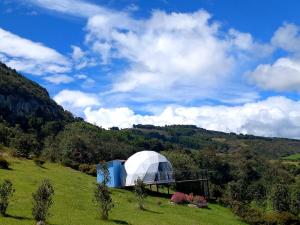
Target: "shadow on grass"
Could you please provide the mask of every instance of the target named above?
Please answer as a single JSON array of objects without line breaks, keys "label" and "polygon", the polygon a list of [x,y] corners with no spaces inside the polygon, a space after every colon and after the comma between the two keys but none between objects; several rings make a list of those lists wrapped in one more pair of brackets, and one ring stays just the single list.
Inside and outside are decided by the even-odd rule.
[{"label": "shadow on grass", "polygon": [[39,168],[47,170],[49,168],[47,168],[43,165],[41,165],[35,164],[36,167]]},{"label": "shadow on grass", "polygon": [[7,168],[0,168],[2,170],[9,170],[9,171],[13,170],[13,169],[9,167]]},{"label": "shadow on grass", "polygon": [[147,189],[147,194],[150,196],[155,197],[159,197],[169,199],[171,198],[172,194],[163,193],[155,191],[154,191]]},{"label": "shadow on grass", "polygon": [[5,217],[14,219],[19,220],[33,220],[31,218],[22,216],[18,216],[7,214],[6,213]]},{"label": "shadow on grass", "polygon": [[141,210],[143,211],[156,214],[164,214],[161,212],[159,212],[148,209],[145,208]]},{"label": "shadow on grass", "polygon": [[122,220],[118,220],[114,219],[115,220],[110,220],[113,222],[117,224],[127,225],[131,225],[131,224],[127,222]]}]

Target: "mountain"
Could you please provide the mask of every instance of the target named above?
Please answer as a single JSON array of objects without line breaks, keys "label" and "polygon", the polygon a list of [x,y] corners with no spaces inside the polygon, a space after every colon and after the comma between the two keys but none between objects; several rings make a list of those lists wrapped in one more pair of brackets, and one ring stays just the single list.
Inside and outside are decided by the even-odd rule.
[{"label": "mountain", "polygon": [[26,129],[26,123],[31,119],[41,119],[45,121],[62,120],[72,120],[73,118],[71,114],[67,112],[60,106],[53,101],[50,97],[46,89],[42,87],[36,83],[26,78],[19,74],[14,70],[9,68],[4,64],[0,62],[0,103],[1,119],[4,120],[10,124],[13,125],[17,123],[21,125]]},{"label": "mountain", "polygon": [[166,144],[172,144],[177,146],[177,148],[182,148],[191,150],[208,149],[214,149],[221,153],[240,151],[244,149],[263,155],[269,158],[276,158],[300,152],[300,142],[299,140],[283,138],[263,137],[251,135],[247,135],[207,130],[202,128],[199,128],[193,125],[174,125],[161,127],[150,125],[134,125],[130,131],[147,139],[154,139]]}]

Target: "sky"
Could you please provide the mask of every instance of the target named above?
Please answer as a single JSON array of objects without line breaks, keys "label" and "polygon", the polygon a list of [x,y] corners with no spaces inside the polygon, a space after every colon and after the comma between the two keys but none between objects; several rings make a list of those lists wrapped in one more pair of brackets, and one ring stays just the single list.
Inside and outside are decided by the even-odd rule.
[{"label": "sky", "polygon": [[0,60],[46,88],[52,98],[66,109],[92,123],[104,128],[116,126],[123,128],[132,127],[133,124],[151,124],[161,126],[175,124],[193,124],[206,129],[264,136],[279,137],[300,138],[300,18],[299,14],[300,2],[296,0],[228,0],[224,1],[214,0],[156,0],[150,1],[140,0],[0,0]]}]

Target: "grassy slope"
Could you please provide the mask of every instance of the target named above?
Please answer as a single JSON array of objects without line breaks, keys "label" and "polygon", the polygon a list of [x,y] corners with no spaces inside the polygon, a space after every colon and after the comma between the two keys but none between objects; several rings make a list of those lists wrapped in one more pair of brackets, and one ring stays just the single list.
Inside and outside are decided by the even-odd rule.
[{"label": "grassy slope", "polygon": [[[32,201],[31,196],[43,178],[47,178],[51,180],[54,185],[55,191],[54,207],[50,210],[52,215],[48,222],[53,225],[85,225],[108,224],[157,225],[227,225],[244,224],[231,213],[230,210],[218,205],[210,204],[210,209],[202,209],[190,208],[186,206],[171,205],[167,199],[155,197],[148,197],[146,204],[147,211],[141,211],[137,209],[133,194],[129,191],[117,189],[113,190],[113,199],[115,203],[115,207],[110,216],[110,221],[106,222],[102,221],[98,215],[97,210],[92,200],[95,178],[56,164],[46,164],[44,169],[36,166],[32,161],[26,160],[11,159],[11,170],[0,170],[0,181],[7,178],[11,179],[15,187],[16,191],[8,211],[9,217],[3,218],[0,217],[0,225],[27,225],[34,224],[31,214]],[[156,204],[160,201],[161,205]]]},{"label": "grassy slope", "polygon": [[300,160],[300,153],[296,154],[290,155],[282,158],[285,160],[296,160],[294,161]]}]

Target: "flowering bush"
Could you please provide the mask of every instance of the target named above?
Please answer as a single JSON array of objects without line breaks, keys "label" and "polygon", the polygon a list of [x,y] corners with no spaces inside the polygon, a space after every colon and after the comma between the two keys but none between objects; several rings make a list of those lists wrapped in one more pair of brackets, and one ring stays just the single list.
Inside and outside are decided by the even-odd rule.
[{"label": "flowering bush", "polygon": [[171,203],[172,202],[179,204],[182,204],[187,202],[187,199],[185,194],[180,192],[176,192],[172,195],[171,199]]},{"label": "flowering bush", "polygon": [[186,195],[186,198],[189,203],[193,203],[194,197],[193,193],[188,194],[190,195]]},{"label": "flowering bush", "polygon": [[193,195],[193,193],[191,193],[188,195],[180,192],[176,192],[172,195],[171,202],[173,202],[178,204],[189,203],[195,205],[201,208],[204,208],[208,206],[206,198],[203,196]]},{"label": "flowering bush", "polygon": [[193,203],[194,204],[201,208],[203,208],[207,207],[207,201],[205,197],[201,196],[194,196]]}]

